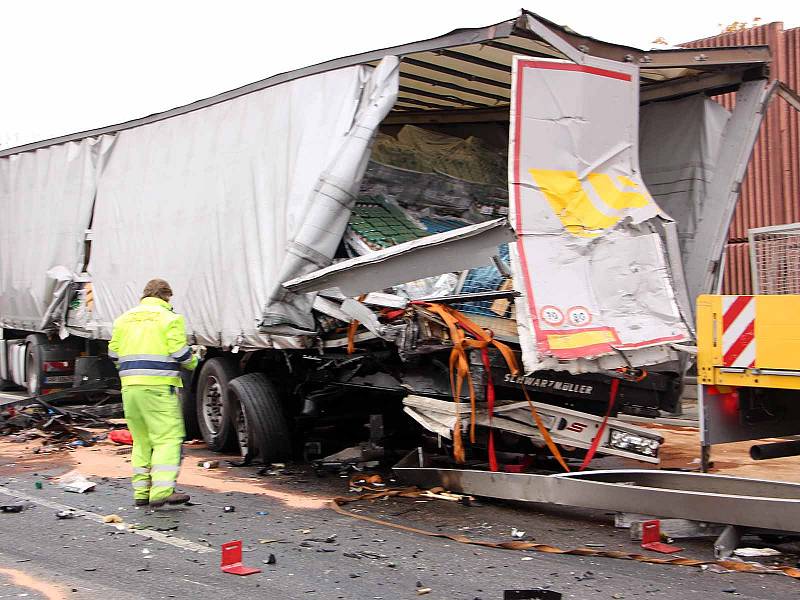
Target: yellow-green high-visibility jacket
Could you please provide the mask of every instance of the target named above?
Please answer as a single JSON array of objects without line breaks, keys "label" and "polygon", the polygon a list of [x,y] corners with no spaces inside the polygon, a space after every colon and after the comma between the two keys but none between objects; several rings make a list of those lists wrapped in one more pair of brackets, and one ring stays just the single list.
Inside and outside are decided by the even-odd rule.
[{"label": "yellow-green high-visibility jacket", "polygon": [[198,361],[187,345],[184,318],[173,312],[172,307],[166,302],[156,297],[147,297],[141,300],[140,305],[128,311],[114,321],[112,337],[108,347],[110,357],[118,361],[119,373],[123,386],[136,385],[169,385],[182,388],[180,373],[181,366],[192,371],[197,365]]}]

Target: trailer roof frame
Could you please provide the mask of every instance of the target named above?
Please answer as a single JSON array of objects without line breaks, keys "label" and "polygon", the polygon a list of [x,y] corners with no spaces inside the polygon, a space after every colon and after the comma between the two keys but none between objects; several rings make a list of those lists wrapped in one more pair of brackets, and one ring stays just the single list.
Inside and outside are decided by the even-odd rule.
[{"label": "trailer roof frame", "polygon": [[[692,78],[696,84],[688,89],[703,88],[698,82],[716,82],[714,78],[702,79],[703,72],[728,71],[723,83],[729,88],[746,77],[753,78],[753,69],[761,69],[762,77],[771,58],[769,48],[764,46],[651,50],[647,51],[601,41],[574,32],[524,9],[518,17],[485,27],[458,29],[438,37],[338,58],[273,76],[169,110],[116,124],[55,137],[10,148],[0,151],[0,158],[59,144],[115,133],[186,114],[300,78],[361,64],[376,64],[385,56],[394,55],[401,58],[401,77],[420,86],[415,92],[402,91],[391,117],[395,120],[405,112],[419,112],[420,107],[432,116],[438,111],[450,111],[472,105],[474,110],[498,109],[500,115],[506,107],[503,92],[510,91],[510,83],[487,76],[493,72],[509,73],[511,56],[519,54],[565,59],[581,62],[583,57],[592,56],[637,64],[641,68],[642,92],[650,86]],[[422,81],[431,78],[417,73],[420,69],[439,73],[453,79],[468,81],[473,87],[447,79],[430,83]],[[496,101],[485,105],[458,97],[459,93]],[[454,94],[443,94],[423,89],[423,85],[446,88]],[[477,55],[492,53],[503,60],[497,60]],[[413,96],[438,99],[434,103]]]}]

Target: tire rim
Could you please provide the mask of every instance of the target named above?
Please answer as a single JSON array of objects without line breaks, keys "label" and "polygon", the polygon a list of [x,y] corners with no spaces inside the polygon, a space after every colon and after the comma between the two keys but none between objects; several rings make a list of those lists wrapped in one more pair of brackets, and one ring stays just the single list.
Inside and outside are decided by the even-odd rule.
[{"label": "tire rim", "polygon": [[234,410],[233,420],[239,446],[242,457],[246,457],[249,451],[249,441],[247,417],[245,412],[237,398]]},{"label": "tire rim", "polygon": [[39,373],[34,356],[30,353],[28,353],[26,359],[26,372],[27,388],[30,395],[37,395],[39,392]]},{"label": "tire rim", "polygon": [[206,379],[201,400],[202,404],[202,411],[204,423],[212,435],[216,435],[220,429],[223,420],[222,411],[223,407],[222,398],[222,386],[218,379],[213,375],[209,375]]}]

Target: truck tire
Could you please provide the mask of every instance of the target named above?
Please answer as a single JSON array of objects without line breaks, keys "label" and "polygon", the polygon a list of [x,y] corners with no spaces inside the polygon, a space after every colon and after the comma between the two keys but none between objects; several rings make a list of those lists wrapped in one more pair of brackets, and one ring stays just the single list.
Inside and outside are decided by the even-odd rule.
[{"label": "truck tire", "polygon": [[250,460],[258,458],[265,464],[283,460],[290,457],[292,448],[288,424],[283,411],[279,391],[263,373],[250,373],[234,379],[231,383],[228,398],[230,405],[230,414],[236,430],[242,456]]},{"label": "truck tire", "polygon": [[199,427],[195,393],[192,387],[193,377],[193,373],[182,368],[181,375],[183,387],[177,389],[177,393],[181,406],[185,429],[185,439],[190,440],[201,437],[201,433]]},{"label": "truck tire", "polygon": [[44,377],[43,368],[42,346],[48,343],[45,335],[41,334],[32,334],[26,337],[25,366],[25,380],[27,391],[30,396],[37,396],[41,394],[42,390],[42,382]]},{"label": "truck tire", "polygon": [[231,381],[237,377],[238,372],[233,362],[225,358],[212,358],[206,362],[201,369],[197,385],[196,404],[196,413],[199,430],[209,449],[213,451],[220,452],[232,449],[236,446],[236,433],[229,415],[229,403],[227,398]]}]

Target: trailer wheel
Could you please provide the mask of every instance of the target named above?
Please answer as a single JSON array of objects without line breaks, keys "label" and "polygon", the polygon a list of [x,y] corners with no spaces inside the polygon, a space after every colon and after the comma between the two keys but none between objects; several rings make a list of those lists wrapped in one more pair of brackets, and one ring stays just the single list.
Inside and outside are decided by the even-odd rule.
[{"label": "trailer wheel", "polygon": [[45,335],[41,334],[33,334],[26,337],[25,366],[25,382],[29,396],[37,396],[41,394],[43,377],[43,362],[41,346],[47,343],[47,339]]},{"label": "trailer wheel", "polygon": [[182,369],[181,374],[183,388],[178,388],[177,393],[181,406],[184,422],[186,439],[190,440],[198,438],[202,435],[199,428],[197,407],[196,402],[196,395],[192,388],[192,383],[193,379],[192,372]]},{"label": "trailer wheel", "polygon": [[291,443],[287,421],[284,415],[279,392],[270,380],[263,373],[250,373],[237,378],[231,382],[228,399],[231,407],[230,412],[236,431],[242,456],[249,459],[260,458],[265,464],[286,459],[291,455]]},{"label": "trailer wheel", "polygon": [[231,361],[223,358],[212,358],[205,363],[201,369],[197,386],[196,405],[197,420],[200,432],[210,450],[219,452],[235,448],[236,436],[232,421],[229,416],[228,402],[229,386],[231,382],[238,374],[236,367]]}]

